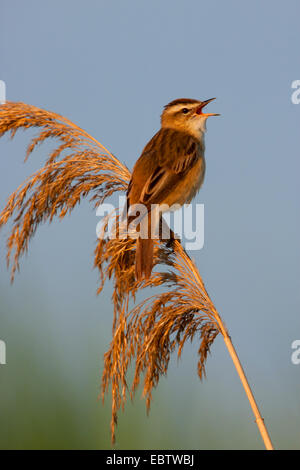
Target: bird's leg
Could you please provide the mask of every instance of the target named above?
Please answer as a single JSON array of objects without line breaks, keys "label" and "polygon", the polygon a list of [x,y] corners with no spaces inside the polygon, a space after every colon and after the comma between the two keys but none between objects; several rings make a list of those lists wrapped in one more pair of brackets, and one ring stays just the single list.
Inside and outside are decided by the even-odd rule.
[{"label": "bird's leg", "polygon": [[[173,231],[168,225],[164,219],[161,214],[159,222],[159,236],[160,240],[165,241],[167,247],[172,247],[175,240],[175,239],[179,239]],[[165,235],[167,234],[168,236]]]}]

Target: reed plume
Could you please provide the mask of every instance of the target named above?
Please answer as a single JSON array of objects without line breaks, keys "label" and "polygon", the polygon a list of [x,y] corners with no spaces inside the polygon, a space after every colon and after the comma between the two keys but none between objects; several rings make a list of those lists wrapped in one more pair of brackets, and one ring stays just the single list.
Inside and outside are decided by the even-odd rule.
[{"label": "reed plume", "polygon": [[[115,429],[119,409],[124,407],[128,393],[133,396],[139,384],[143,379],[143,393],[149,411],[153,390],[162,375],[166,374],[171,354],[176,350],[179,358],[186,341],[196,340],[198,344],[198,374],[201,380],[205,375],[205,363],[214,339],[221,332],[239,374],[254,413],[266,447],[271,449],[272,445],[248,383],[225,326],[207,292],[196,266],[177,239],[172,237],[168,240],[154,240],[154,262],[158,270],[147,280],[136,282],[134,265],[136,242],[133,238],[110,238],[104,236],[110,218],[106,218],[103,223],[103,236],[99,238],[95,252],[94,265],[100,272],[99,294],[106,280],[111,279],[114,284],[113,297],[114,312],[112,338],[109,350],[105,354],[101,394],[103,398],[111,384],[112,394],[112,415],[111,426],[112,440],[115,441]],[[12,139],[19,129],[39,128],[39,134],[31,140],[27,150],[25,160],[37,146],[50,139],[56,139],[57,145],[51,152],[44,166],[24,182],[10,197],[0,216],[0,228],[12,218],[13,222],[11,233],[7,241],[7,264],[12,260],[11,277],[13,281],[21,256],[27,251],[29,242],[39,224],[53,220],[54,216],[62,218],[86,197],[97,206],[116,191],[126,191],[130,178],[130,170],[94,138],[63,116],[22,103],[7,102],[0,107],[0,136],[10,132]],[[149,287],[157,288],[161,291],[130,308],[131,303],[136,301],[137,292]],[[132,384],[127,383],[128,368],[133,362],[135,366]],[[119,215],[117,210],[111,217],[118,223]]]}]

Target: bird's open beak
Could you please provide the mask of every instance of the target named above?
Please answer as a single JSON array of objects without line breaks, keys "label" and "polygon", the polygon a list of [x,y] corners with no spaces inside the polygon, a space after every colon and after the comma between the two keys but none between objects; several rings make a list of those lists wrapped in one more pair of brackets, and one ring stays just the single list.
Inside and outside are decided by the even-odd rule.
[{"label": "bird's open beak", "polygon": [[203,113],[202,111],[205,106],[212,101],[216,99],[217,98],[212,98],[202,102],[201,105],[198,106],[196,110],[196,114],[208,117],[211,116],[218,116],[221,114],[211,113]]}]

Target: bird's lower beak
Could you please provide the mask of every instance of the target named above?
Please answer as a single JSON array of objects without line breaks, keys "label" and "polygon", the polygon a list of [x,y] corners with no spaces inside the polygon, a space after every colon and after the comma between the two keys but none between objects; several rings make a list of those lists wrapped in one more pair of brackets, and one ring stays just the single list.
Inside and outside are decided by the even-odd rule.
[{"label": "bird's lower beak", "polygon": [[212,98],[202,102],[200,106],[196,109],[196,114],[208,117],[211,116],[218,116],[221,114],[211,113],[203,113],[202,111],[205,106],[212,101],[216,99],[217,98]]}]

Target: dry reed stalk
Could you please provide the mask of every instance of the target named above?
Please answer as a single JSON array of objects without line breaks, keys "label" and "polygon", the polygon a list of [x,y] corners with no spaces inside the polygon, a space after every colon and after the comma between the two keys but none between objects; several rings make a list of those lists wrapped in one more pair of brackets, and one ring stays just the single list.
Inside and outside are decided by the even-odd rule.
[{"label": "dry reed stalk", "polygon": [[[218,333],[222,334],[254,413],[257,424],[267,449],[273,449],[272,444],[241,365],[226,328],[208,294],[198,270],[177,239],[155,240],[155,265],[164,266],[167,270],[153,273],[149,280],[137,283],[134,274],[135,240],[118,238],[112,239],[103,237],[99,239],[95,252],[94,266],[99,269],[101,281],[98,292],[100,292],[107,278],[113,279],[114,285],[113,297],[114,311],[112,342],[104,357],[104,368],[102,380],[102,398],[112,386],[112,413],[111,430],[113,443],[115,439],[115,429],[119,407],[124,408],[127,390],[133,396],[143,375],[147,411],[150,407],[153,388],[157,386],[161,375],[166,374],[171,354],[176,349],[179,358],[186,341],[198,337],[199,345],[198,374],[201,380],[205,375],[205,363],[212,344]],[[18,129],[39,128],[39,135],[32,139],[26,153],[26,160],[36,146],[49,139],[56,138],[60,143],[51,153],[45,165],[20,186],[10,197],[0,216],[0,228],[14,216],[13,228],[7,242],[7,259],[8,265],[14,251],[11,275],[13,280],[20,258],[28,248],[28,244],[39,224],[47,220],[51,222],[57,214],[61,219],[89,194],[97,206],[116,191],[126,191],[130,178],[130,171],[94,138],[64,117],[23,103],[8,102],[0,107],[0,137],[9,131],[12,138]],[[163,287],[167,289],[141,302],[132,309],[128,308],[131,301],[135,301],[137,292],[147,287]],[[126,379],[128,368],[135,357],[135,369],[133,381],[129,388]],[[103,232],[107,226],[109,217],[103,223]],[[118,212],[113,216],[118,223]]]}]

